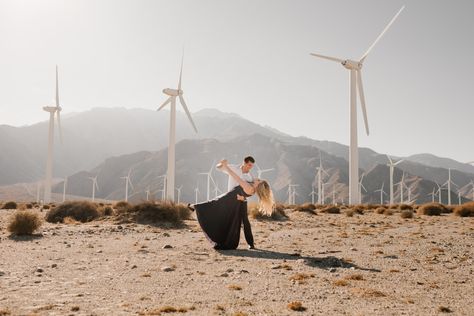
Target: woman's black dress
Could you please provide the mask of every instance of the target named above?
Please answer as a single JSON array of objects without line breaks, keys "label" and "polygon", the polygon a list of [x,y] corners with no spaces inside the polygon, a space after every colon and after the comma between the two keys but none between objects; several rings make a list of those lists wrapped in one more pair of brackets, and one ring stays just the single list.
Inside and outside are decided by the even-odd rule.
[{"label": "woman's black dress", "polygon": [[237,187],[225,194],[213,200],[194,205],[198,221],[207,238],[211,241],[215,249],[237,249],[240,238],[240,229],[243,222],[245,237],[247,242],[250,246],[254,245],[250,224],[247,213],[247,202],[238,200],[237,194],[248,197],[241,186]]}]

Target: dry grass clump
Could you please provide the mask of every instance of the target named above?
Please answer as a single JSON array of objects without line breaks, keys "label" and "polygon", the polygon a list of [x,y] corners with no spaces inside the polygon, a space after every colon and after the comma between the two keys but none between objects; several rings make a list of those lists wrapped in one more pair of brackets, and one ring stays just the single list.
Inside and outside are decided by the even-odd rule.
[{"label": "dry grass clump", "polygon": [[385,209],[383,213],[383,215],[388,216],[390,216],[394,214],[394,211],[391,209]]},{"label": "dry grass clump", "polygon": [[355,280],[359,281],[364,280],[364,278],[362,274],[361,274],[355,273],[357,274],[351,274],[345,277],[344,278],[344,279],[349,280]]},{"label": "dry grass clump", "polygon": [[284,211],[285,210],[281,209],[275,208],[271,216],[266,215],[261,213],[259,210],[258,206],[253,206],[249,208],[249,214],[251,218],[259,220],[275,220],[279,221],[288,219],[288,217]]},{"label": "dry grass clump", "polygon": [[427,203],[422,205],[417,209],[417,213],[420,215],[437,216],[441,215],[443,213],[449,213],[449,210],[443,205],[439,203]]},{"label": "dry grass clump", "polygon": [[336,206],[331,205],[323,208],[321,210],[322,213],[333,214],[340,214],[340,208]]},{"label": "dry grass clump", "polygon": [[7,316],[11,315],[11,314],[10,310],[6,309],[2,309],[4,308],[0,309],[0,316]]},{"label": "dry grass clump", "polygon": [[288,279],[291,281],[299,284],[303,284],[305,283],[307,279],[315,277],[314,276],[314,274],[298,273],[297,273],[293,275]]},{"label": "dry grass clump", "polygon": [[303,306],[301,302],[297,301],[293,301],[295,302],[291,302],[287,305],[288,309],[295,311],[305,311],[307,308]]},{"label": "dry grass clump", "polygon": [[469,202],[455,207],[454,211],[454,215],[462,217],[474,217],[474,202]]},{"label": "dry grass clump", "polygon": [[414,216],[414,214],[413,210],[409,209],[404,209],[406,210],[402,210],[400,214],[401,217],[406,219],[411,218],[415,217]]},{"label": "dry grass clump", "polygon": [[400,204],[398,207],[398,209],[403,211],[404,210],[413,210],[413,206],[412,206],[408,204]]},{"label": "dry grass clump", "polygon": [[350,209],[346,209],[345,211],[345,215],[349,217],[353,217],[354,213],[355,213],[354,210]]},{"label": "dry grass clump", "polygon": [[117,210],[119,218],[124,218],[140,223],[170,223],[174,225],[178,225],[183,223],[183,220],[190,219],[190,210],[184,205],[166,201],[162,201],[158,202],[144,202],[131,207],[126,207],[118,208]]},{"label": "dry grass clump", "polygon": [[382,292],[378,290],[367,288],[354,288],[350,291],[354,294],[361,297],[368,298],[381,297],[385,297],[386,295]]},{"label": "dry grass clump", "polygon": [[386,208],[387,207],[381,206],[379,207],[374,211],[378,214],[384,214],[385,210],[386,212]]},{"label": "dry grass clump", "polygon": [[46,209],[47,210],[51,208],[50,205],[46,204],[42,206],[42,209]]},{"label": "dry grass clump", "polygon": [[53,223],[63,223],[66,217],[70,217],[77,221],[84,222],[89,222],[101,216],[97,208],[96,204],[86,201],[70,201],[62,204],[50,210],[46,215],[46,221]]},{"label": "dry grass clump", "polygon": [[297,212],[304,212],[309,213],[315,215],[318,213],[314,210],[316,210],[316,206],[314,204],[308,203],[304,203],[306,204],[299,205],[294,208],[294,211]]},{"label": "dry grass clump", "polygon": [[132,208],[132,205],[125,201],[119,201],[112,207],[117,210],[118,213],[122,213],[127,212]]},{"label": "dry grass clump", "polygon": [[439,306],[438,309],[439,312],[446,313],[452,313],[453,311],[448,307],[443,306]]},{"label": "dry grass clump", "polygon": [[338,286],[345,286],[349,285],[349,282],[347,280],[341,279],[339,279],[335,281],[334,280],[333,285]]},{"label": "dry grass clump", "polygon": [[17,203],[13,201],[9,201],[5,203],[2,207],[2,209],[17,209]]},{"label": "dry grass clump", "polygon": [[110,216],[114,215],[114,210],[109,206],[102,206],[98,205],[100,206],[99,208],[98,210],[102,217],[103,216]]},{"label": "dry grass clump", "polygon": [[37,213],[30,211],[18,211],[13,214],[7,227],[8,231],[15,235],[30,235],[41,226],[42,222]]},{"label": "dry grass clump", "polygon": [[238,285],[232,284],[227,287],[231,290],[239,291],[242,290],[242,287]]}]

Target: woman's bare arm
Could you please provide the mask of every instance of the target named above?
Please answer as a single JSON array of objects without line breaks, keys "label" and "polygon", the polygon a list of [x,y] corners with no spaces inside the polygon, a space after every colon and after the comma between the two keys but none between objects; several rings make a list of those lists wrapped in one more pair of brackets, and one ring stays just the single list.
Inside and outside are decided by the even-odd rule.
[{"label": "woman's bare arm", "polygon": [[249,195],[253,195],[255,192],[255,191],[252,185],[251,185],[247,182],[243,180],[230,168],[229,168],[227,160],[221,160],[222,168],[232,177],[236,180],[243,189],[245,193]]}]

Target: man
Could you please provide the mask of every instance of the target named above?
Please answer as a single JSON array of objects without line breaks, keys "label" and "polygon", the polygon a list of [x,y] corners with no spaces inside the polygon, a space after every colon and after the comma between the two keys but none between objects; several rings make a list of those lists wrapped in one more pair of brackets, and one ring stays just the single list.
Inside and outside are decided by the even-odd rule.
[{"label": "man", "polygon": [[[255,159],[251,156],[246,156],[242,164],[238,166],[234,165],[228,165],[231,170],[235,173],[243,180],[249,182],[253,182],[254,178],[250,173],[250,171],[255,163]],[[244,233],[246,241],[249,245],[249,249],[255,249],[254,245],[254,241],[250,224],[248,217],[247,202],[245,198],[239,195],[237,196],[242,202],[241,210],[244,229]],[[237,181],[229,175],[228,182],[228,193],[240,184]],[[227,172],[223,171],[227,174]]]}]

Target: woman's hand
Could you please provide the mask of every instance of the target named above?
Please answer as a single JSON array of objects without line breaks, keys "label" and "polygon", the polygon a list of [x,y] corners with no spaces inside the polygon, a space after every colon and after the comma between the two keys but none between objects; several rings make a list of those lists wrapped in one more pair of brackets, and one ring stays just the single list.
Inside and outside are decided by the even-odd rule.
[{"label": "woman's hand", "polygon": [[220,169],[225,169],[228,165],[228,161],[225,159],[221,160],[217,165],[217,168]]},{"label": "woman's hand", "polygon": [[238,194],[237,195],[237,200],[241,201],[245,201],[246,200],[245,197]]}]

